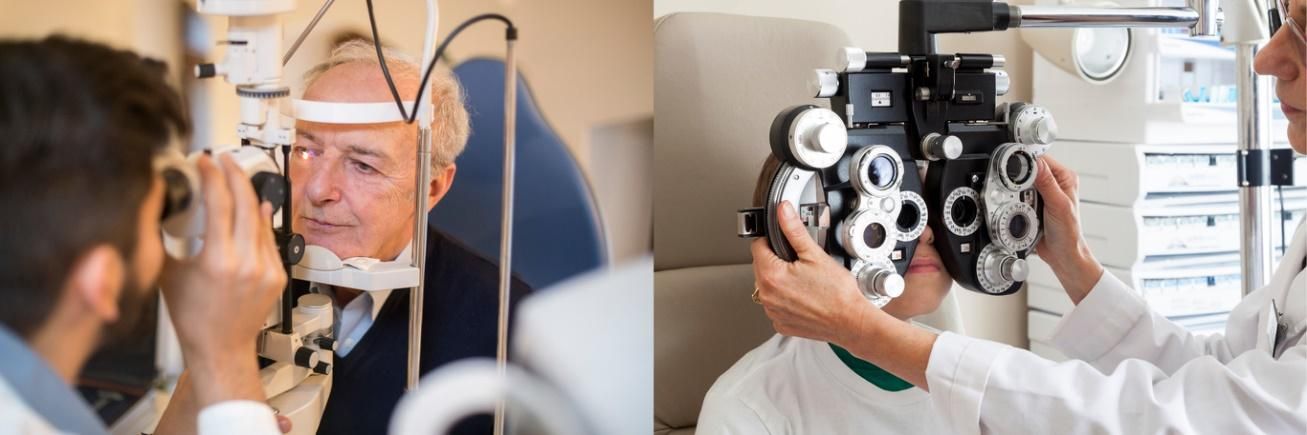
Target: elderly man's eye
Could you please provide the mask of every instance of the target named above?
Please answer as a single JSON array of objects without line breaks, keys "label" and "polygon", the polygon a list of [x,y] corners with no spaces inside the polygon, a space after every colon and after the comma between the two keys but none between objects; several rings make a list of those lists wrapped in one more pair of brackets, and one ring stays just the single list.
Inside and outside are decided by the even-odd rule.
[{"label": "elderly man's eye", "polygon": [[292,154],[298,158],[306,160],[317,155],[307,147],[303,146],[293,146],[292,149]]},{"label": "elderly man's eye", "polygon": [[377,172],[373,167],[365,163],[356,160],[351,162],[355,169],[361,173],[366,174],[373,174]]}]

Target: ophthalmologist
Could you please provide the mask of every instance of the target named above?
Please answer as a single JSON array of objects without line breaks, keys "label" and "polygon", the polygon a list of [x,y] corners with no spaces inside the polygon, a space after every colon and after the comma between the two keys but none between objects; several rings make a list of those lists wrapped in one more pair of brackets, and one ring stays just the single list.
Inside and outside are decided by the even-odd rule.
[{"label": "ophthalmologist", "polygon": [[[1307,434],[1307,263],[1307,224],[1299,223],[1294,239],[1268,285],[1246,296],[1229,316],[1225,335],[1195,336],[1151,310],[1130,288],[1102,267],[1084,243],[1079,222],[1076,174],[1047,156],[1042,161],[1037,186],[1045,202],[1045,235],[1036,248],[1042,259],[1050,265],[1076,307],[1061,321],[1053,341],[1072,361],[1057,364],[1017,348],[945,332],[939,335],[908,325],[865,302],[849,272],[829,258],[801,226],[790,204],[782,206],[781,227],[800,257],[791,264],[776,257],[761,238],[751,245],[759,300],[779,333],[834,343],[929,392],[940,417],[952,433],[1132,433]],[[1276,90],[1290,123],[1288,135],[1295,152],[1307,153],[1305,69],[1304,0],[1288,0],[1288,18],[1254,60],[1257,73],[1278,78]]]}]

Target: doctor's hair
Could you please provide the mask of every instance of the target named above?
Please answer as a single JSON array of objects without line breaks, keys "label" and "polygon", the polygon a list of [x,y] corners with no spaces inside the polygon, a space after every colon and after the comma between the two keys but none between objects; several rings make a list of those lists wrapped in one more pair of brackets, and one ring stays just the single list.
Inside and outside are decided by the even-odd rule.
[{"label": "doctor's hair", "polygon": [[[455,77],[446,68],[438,67],[432,73],[423,101],[433,103],[432,142],[432,157],[431,166],[434,173],[454,162],[464,149],[470,133],[469,115],[464,103],[464,91]],[[375,46],[371,41],[355,37],[338,44],[327,59],[307,71],[303,77],[304,89],[308,89],[325,73],[332,68],[345,64],[360,63],[377,66],[377,71],[381,72]],[[411,81],[415,90],[421,80],[422,67],[416,58],[383,45],[382,52],[386,60],[387,67],[396,81]],[[404,99],[411,104],[412,94],[407,94]],[[387,99],[388,104],[394,100]]]},{"label": "doctor's hair", "polygon": [[59,298],[73,266],[94,247],[108,245],[120,252],[129,268],[136,249],[143,202],[153,182],[153,156],[189,128],[180,96],[166,84],[166,66],[161,62],[96,43],[56,35],[40,40],[0,40],[0,202],[7,206],[0,218],[0,252],[4,252],[0,273],[0,325],[27,339],[43,326]]}]

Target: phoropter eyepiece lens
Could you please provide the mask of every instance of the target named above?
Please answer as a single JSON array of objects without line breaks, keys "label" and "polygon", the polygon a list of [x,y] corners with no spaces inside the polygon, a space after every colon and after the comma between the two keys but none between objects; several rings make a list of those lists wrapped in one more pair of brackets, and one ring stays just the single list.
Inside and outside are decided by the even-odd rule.
[{"label": "phoropter eyepiece lens", "polygon": [[885,189],[892,185],[898,178],[897,168],[893,160],[888,155],[879,155],[872,160],[868,166],[867,173],[867,178],[876,188]]},{"label": "phoropter eyepiece lens", "polygon": [[887,231],[885,227],[878,223],[872,223],[867,227],[863,233],[863,242],[869,247],[873,249],[877,249],[884,245],[887,239]]},{"label": "phoropter eyepiece lens", "polygon": [[968,226],[978,218],[978,205],[973,198],[967,197],[961,197],[953,203],[950,212],[953,222],[960,226]]},{"label": "phoropter eyepiece lens", "polygon": [[908,201],[903,201],[897,220],[898,229],[903,232],[909,231],[916,227],[920,221],[921,217],[921,212],[915,202]]},{"label": "phoropter eyepiece lens", "polygon": [[1023,184],[1029,181],[1032,171],[1034,161],[1031,155],[1023,151],[1018,151],[1012,153],[1004,164],[1004,172],[1008,179],[1014,184]]},{"label": "phoropter eyepiece lens", "polygon": [[1017,214],[1008,222],[1008,231],[1015,239],[1024,239],[1029,232],[1030,221],[1024,214]]}]

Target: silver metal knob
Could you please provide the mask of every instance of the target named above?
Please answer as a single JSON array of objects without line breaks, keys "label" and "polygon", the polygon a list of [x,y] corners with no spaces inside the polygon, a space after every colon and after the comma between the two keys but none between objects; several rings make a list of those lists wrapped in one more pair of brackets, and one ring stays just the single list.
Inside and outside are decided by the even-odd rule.
[{"label": "silver metal knob", "polygon": [[875,288],[882,294],[891,298],[896,298],[902,295],[905,288],[905,280],[899,275],[893,271],[884,271],[878,273],[875,279]]},{"label": "silver metal knob", "polygon": [[859,72],[865,69],[867,59],[866,52],[859,48],[855,47],[844,47],[840,52],[839,60],[844,72]]},{"label": "silver metal knob", "polygon": [[870,299],[877,298],[895,298],[901,295],[905,288],[905,280],[893,270],[877,268],[867,268],[859,277],[859,286],[864,295]]},{"label": "silver metal knob", "polygon": [[944,159],[950,160],[958,158],[962,154],[963,148],[962,142],[958,137],[951,135],[943,135],[936,133],[930,133],[922,140],[922,150],[928,159],[933,161]]},{"label": "silver metal knob", "polygon": [[805,145],[815,151],[820,151],[826,153],[841,153],[847,148],[848,140],[847,131],[840,125],[827,123],[819,126],[813,134],[808,135]]},{"label": "silver metal knob", "polygon": [[833,70],[827,69],[815,69],[812,81],[809,85],[815,93],[815,97],[824,98],[828,98],[834,96],[838,92],[839,84],[838,73]]},{"label": "silver metal knob", "polygon": [[1005,95],[1009,92],[1011,85],[1011,81],[1010,77],[1006,71],[1000,70],[992,71],[995,75],[995,87],[996,95],[1001,96]]},{"label": "silver metal knob", "polygon": [[1006,64],[1006,59],[1004,55],[999,54],[992,55],[992,68],[1003,68]]},{"label": "silver metal knob", "polygon": [[1055,141],[1058,131],[1055,121],[1050,117],[1044,117],[1035,122],[1033,129],[1033,139],[1037,144],[1044,145],[1048,145]]},{"label": "silver metal knob", "polygon": [[1026,260],[1014,257],[1007,257],[1002,260],[1000,264],[1000,274],[1004,279],[1014,281],[1026,281],[1029,276],[1029,267]]}]

